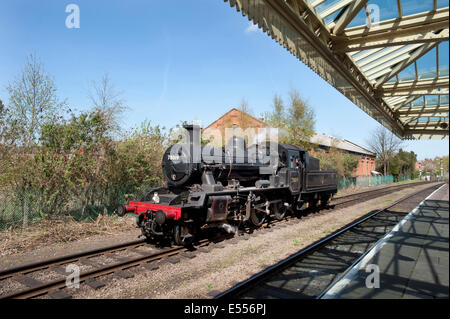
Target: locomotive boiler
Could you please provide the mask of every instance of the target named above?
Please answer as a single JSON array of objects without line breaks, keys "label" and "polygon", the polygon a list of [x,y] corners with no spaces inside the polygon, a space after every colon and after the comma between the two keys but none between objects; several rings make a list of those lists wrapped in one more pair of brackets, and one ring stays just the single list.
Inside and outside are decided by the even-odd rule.
[{"label": "locomotive boiler", "polygon": [[319,160],[309,156],[308,152],[297,146],[267,142],[247,146],[244,138],[233,136],[223,148],[200,145],[200,127],[193,125],[185,126],[187,134],[184,141],[170,146],[163,155],[162,171],[167,184],[163,187],[150,189],[141,201],[131,201],[127,204],[119,206],[117,210],[118,215],[122,216],[127,213],[137,213],[137,223],[145,237],[155,240],[169,240],[178,245],[190,245],[202,228],[223,228],[229,232],[247,224],[260,227],[268,218],[281,219],[290,212],[310,206],[325,205],[337,191],[337,175],[335,170],[323,171],[319,169]]}]

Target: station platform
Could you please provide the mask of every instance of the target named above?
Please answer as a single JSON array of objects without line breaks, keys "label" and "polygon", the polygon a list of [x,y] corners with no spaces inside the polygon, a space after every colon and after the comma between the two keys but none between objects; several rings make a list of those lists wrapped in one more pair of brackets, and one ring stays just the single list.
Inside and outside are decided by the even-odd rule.
[{"label": "station platform", "polygon": [[333,284],[321,298],[326,299],[417,299],[449,298],[449,187],[447,183],[434,192],[423,201],[412,211],[388,234],[381,240],[357,263],[350,268],[338,281]]}]

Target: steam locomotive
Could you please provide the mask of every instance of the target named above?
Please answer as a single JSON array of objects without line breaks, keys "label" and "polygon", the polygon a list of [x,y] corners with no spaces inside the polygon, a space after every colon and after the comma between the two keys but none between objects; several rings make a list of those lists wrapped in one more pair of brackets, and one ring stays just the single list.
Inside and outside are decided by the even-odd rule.
[{"label": "steam locomotive", "polygon": [[186,128],[186,138],[184,142],[171,145],[163,155],[162,170],[166,183],[165,187],[149,189],[142,201],[132,201],[117,208],[117,215],[122,216],[129,212],[137,214],[137,223],[145,237],[154,240],[169,240],[178,245],[190,245],[203,228],[221,228],[233,233],[243,225],[260,226],[270,218],[280,220],[293,211],[309,207],[326,205],[337,191],[337,175],[335,170],[323,171],[319,169],[319,160],[309,156],[308,152],[297,146],[270,142],[255,144],[247,146],[244,138],[233,136],[224,148],[200,145],[200,127],[189,124]]}]

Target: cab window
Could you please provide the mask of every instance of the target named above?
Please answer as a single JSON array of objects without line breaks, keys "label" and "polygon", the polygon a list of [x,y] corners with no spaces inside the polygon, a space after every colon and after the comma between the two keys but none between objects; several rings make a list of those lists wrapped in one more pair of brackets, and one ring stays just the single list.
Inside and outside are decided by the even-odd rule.
[{"label": "cab window", "polygon": [[300,155],[298,151],[289,150],[289,168],[293,169],[298,168],[300,160]]}]

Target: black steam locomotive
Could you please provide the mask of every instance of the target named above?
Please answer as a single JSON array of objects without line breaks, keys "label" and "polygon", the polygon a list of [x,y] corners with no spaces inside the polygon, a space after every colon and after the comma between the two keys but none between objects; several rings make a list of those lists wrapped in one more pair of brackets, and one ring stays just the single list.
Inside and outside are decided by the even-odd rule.
[{"label": "black steam locomotive", "polygon": [[187,140],[170,146],[163,156],[162,169],[167,185],[161,188],[150,189],[141,201],[131,201],[126,205],[118,206],[117,213],[121,216],[129,212],[138,214],[137,223],[145,237],[152,239],[168,239],[179,245],[189,245],[202,228],[219,227],[231,232],[246,224],[260,226],[269,218],[282,219],[290,212],[312,206],[325,206],[337,191],[337,171],[320,171],[319,160],[309,156],[307,152],[298,146],[268,142],[256,144],[247,147],[244,138],[232,137],[223,149],[209,146],[200,146],[200,127],[191,125],[185,127],[187,134]]}]

